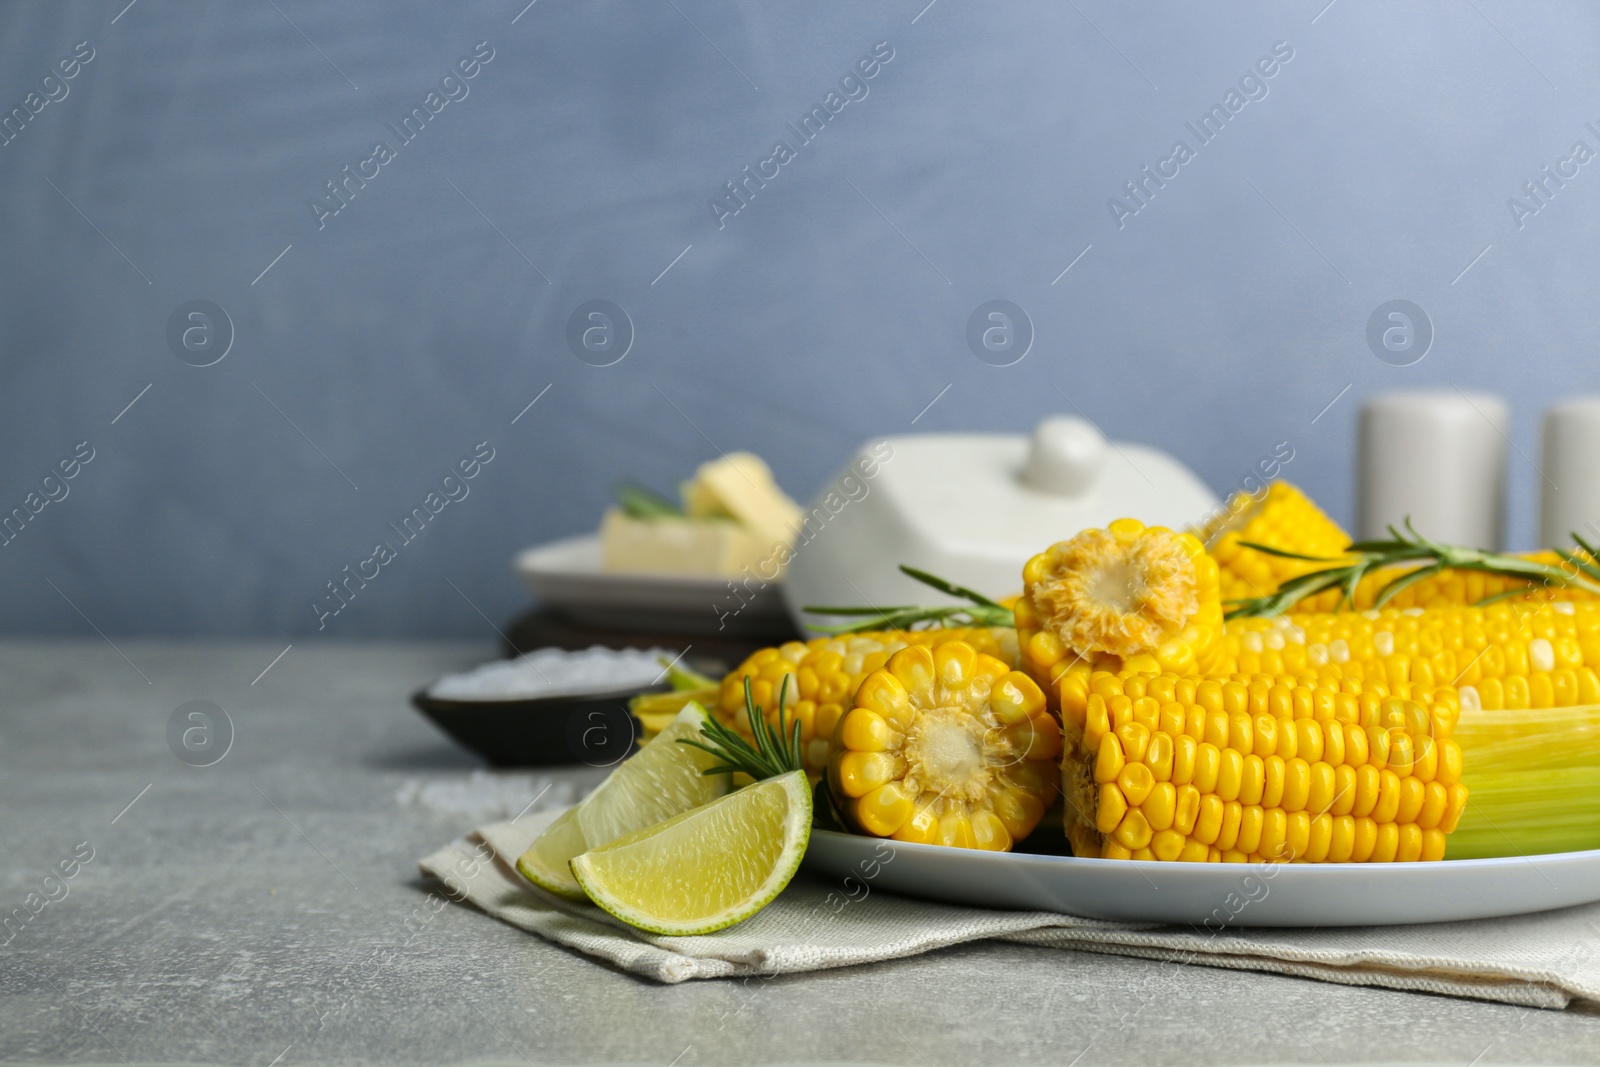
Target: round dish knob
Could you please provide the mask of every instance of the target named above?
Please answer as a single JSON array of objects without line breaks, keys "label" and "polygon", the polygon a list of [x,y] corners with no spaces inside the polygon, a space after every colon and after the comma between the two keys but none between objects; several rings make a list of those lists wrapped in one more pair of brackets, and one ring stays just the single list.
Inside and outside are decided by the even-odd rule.
[{"label": "round dish knob", "polygon": [[1066,496],[1080,495],[1092,487],[1104,464],[1107,443],[1099,431],[1085,419],[1073,416],[1054,416],[1043,419],[1037,426],[1032,437],[1024,483],[1039,491]]}]

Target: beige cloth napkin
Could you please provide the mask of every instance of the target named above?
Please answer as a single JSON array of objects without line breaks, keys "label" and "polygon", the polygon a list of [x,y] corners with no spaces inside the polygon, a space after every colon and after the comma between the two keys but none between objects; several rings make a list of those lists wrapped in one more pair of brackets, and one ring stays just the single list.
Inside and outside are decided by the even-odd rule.
[{"label": "beige cloth napkin", "polygon": [[422,871],[444,883],[446,894],[511,924],[649,979],[670,983],[696,978],[762,976],[830,968],[912,956],[945,946],[986,939],[1139,957],[1173,963],[1256,970],[1355,985],[1372,985],[1559,1009],[1577,1001],[1600,1002],[1600,954],[1591,947],[1600,933],[1600,905],[1497,920],[1397,927],[1224,930],[1213,934],[1186,928],[1113,922],[1042,912],[993,911],[911,899],[877,891],[850,902],[833,882],[803,871],[775,902],[742,924],[710,935],[677,938],[647,934],[630,928],[594,906],[567,901],[532,887],[514,870],[514,862],[557,811],[489,825],[419,861]]}]

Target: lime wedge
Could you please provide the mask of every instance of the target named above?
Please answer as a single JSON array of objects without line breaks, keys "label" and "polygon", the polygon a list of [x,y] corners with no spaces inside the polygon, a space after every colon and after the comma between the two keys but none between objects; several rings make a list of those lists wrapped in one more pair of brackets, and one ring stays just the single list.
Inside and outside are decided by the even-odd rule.
[{"label": "lime wedge", "polygon": [[639,752],[621,763],[591,794],[556,818],[517,861],[517,869],[531,882],[548,891],[580,901],[586,896],[568,866],[572,857],[725,795],[729,786],[726,774],[706,775],[701,772],[719,763],[718,758],[700,749],[676,743],[681,738],[697,738],[708,714],[699,704],[690,703]]},{"label": "lime wedge", "polygon": [[630,925],[658,934],[683,935],[710,933],[745,920],[772,901],[793,877],[804,854],[810,832],[812,808],[811,789],[804,771],[794,771],[757,783],[577,856],[570,865],[583,889],[594,903]]}]

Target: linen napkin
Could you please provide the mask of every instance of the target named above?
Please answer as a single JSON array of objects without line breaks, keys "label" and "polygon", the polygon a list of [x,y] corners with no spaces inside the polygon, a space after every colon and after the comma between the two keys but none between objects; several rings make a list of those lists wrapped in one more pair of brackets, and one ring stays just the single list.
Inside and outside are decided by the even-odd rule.
[{"label": "linen napkin", "polygon": [[653,935],[632,929],[593,905],[568,901],[533,887],[515,871],[515,860],[559,811],[546,811],[484,827],[420,860],[421,871],[443,883],[448,897],[568,948],[602,959],[628,972],[668,984],[698,978],[765,976],[854,965],[917,955],[947,946],[986,939],[1191,964],[1262,971],[1354,985],[1369,985],[1559,1009],[1577,1001],[1600,1002],[1600,904],[1510,918],[1409,926],[1314,929],[1225,929],[1213,932],[1193,928],[1107,921],[1054,913],[988,910],[906,898],[875,890],[855,901],[843,895],[837,882],[803,871],[775,901],[749,920],[711,935],[679,937]]}]

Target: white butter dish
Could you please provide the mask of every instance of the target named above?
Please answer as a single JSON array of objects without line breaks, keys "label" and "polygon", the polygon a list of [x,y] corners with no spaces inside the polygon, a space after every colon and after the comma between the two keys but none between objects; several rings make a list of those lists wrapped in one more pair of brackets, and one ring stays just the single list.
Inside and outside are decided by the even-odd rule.
[{"label": "white butter dish", "polygon": [[997,598],[1020,591],[1022,566],[1028,558],[1056,542],[1124,516],[1179,530],[1204,521],[1220,502],[1190,469],[1165,452],[1142,445],[1107,441],[1092,424],[1078,417],[1052,417],[1043,421],[1032,436],[992,434],[938,434],[898,436],[868,443],[807,509],[783,585],[784,599],[801,628],[832,621],[802,612],[807,605],[875,607],[950,601],[902,574],[898,565],[909,564]]}]

